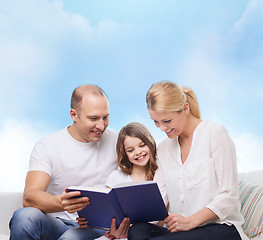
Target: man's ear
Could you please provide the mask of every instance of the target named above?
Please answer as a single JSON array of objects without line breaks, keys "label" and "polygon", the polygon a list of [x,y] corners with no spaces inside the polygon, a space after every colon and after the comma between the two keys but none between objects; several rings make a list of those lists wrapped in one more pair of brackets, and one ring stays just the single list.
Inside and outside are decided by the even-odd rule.
[{"label": "man's ear", "polygon": [[75,109],[71,109],[70,111],[70,115],[73,121],[76,122],[77,113]]}]

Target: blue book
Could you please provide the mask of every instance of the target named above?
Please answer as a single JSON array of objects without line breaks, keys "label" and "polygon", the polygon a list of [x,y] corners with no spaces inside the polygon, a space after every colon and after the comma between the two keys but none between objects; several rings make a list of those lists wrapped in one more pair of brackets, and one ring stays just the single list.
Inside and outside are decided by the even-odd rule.
[{"label": "blue book", "polygon": [[129,217],[131,223],[142,222],[159,221],[165,219],[168,215],[166,208],[158,187],[156,182],[151,181],[147,181],[143,182],[134,182],[120,185],[111,189],[109,188],[86,187],[74,186],[67,188],[67,191],[80,191],[82,196],[89,197],[90,204],[77,213],[81,217],[85,217],[88,222],[88,226],[106,228],[110,228],[111,224],[112,218],[116,218],[117,222],[117,226],[119,226],[124,217]]}]

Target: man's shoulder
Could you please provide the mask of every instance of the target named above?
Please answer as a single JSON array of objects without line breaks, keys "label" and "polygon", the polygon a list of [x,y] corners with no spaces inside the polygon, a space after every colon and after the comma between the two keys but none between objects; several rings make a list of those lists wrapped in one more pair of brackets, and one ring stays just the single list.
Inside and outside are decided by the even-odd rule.
[{"label": "man's shoulder", "polygon": [[65,135],[66,129],[62,129],[62,130],[57,131],[49,134],[45,136],[38,140],[38,143],[40,143],[44,144],[56,141],[58,141],[62,138],[66,136]]},{"label": "man's shoulder", "polygon": [[102,140],[106,140],[113,139],[111,140],[116,141],[118,136],[118,133],[114,130],[107,128],[103,134],[102,139]]}]

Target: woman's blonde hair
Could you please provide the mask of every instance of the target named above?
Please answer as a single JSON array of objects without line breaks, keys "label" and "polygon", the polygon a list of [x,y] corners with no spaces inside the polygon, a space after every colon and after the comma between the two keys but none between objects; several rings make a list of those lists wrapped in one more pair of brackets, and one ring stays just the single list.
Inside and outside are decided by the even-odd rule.
[{"label": "woman's blonde hair", "polygon": [[179,112],[184,109],[184,105],[187,101],[190,107],[190,111],[193,116],[199,119],[201,118],[200,110],[199,107],[198,102],[194,93],[190,88],[186,87],[181,87],[175,83],[168,81],[162,81],[152,85],[148,92],[146,96],[147,108],[161,113],[166,112],[175,112],[173,111]]},{"label": "woman's blonde hair", "polygon": [[153,180],[154,174],[158,167],[156,163],[156,145],[155,141],[153,137],[147,128],[142,124],[137,122],[133,122],[128,124],[121,129],[118,136],[116,148],[118,157],[118,164],[121,169],[127,174],[130,175],[132,172],[133,165],[129,160],[125,150],[124,143],[125,138],[128,136],[132,137],[136,137],[138,138],[149,147],[150,151],[150,158],[148,162],[145,167],[146,173],[146,180]]}]

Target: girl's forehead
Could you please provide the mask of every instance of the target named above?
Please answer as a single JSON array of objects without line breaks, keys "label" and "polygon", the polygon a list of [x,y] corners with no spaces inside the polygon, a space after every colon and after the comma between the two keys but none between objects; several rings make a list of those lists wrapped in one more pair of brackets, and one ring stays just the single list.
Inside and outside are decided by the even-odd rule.
[{"label": "girl's forehead", "polygon": [[124,142],[125,147],[127,145],[134,145],[139,144],[143,141],[138,137],[136,137],[126,136]]}]

